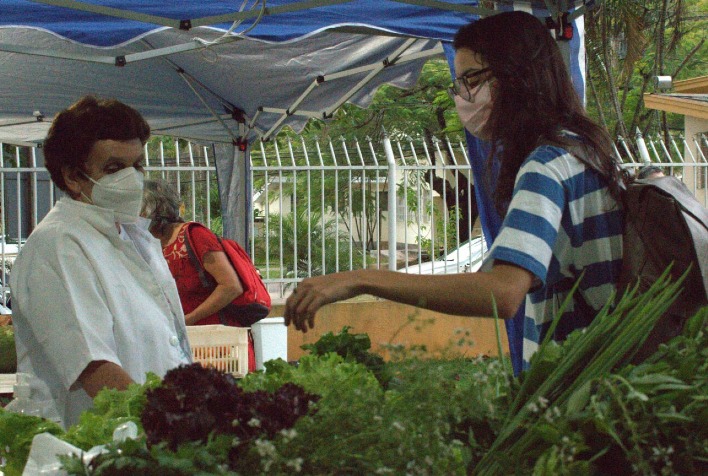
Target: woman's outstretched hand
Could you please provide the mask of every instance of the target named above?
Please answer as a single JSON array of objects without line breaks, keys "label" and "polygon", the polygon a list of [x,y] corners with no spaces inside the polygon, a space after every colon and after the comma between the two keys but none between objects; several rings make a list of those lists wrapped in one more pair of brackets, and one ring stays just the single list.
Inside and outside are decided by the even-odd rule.
[{"label": "woman's outstretched hand", "polygon": [[295,328],[303,332],[314,327],[314,318],[317,311],[324,305],[354,297],[362,293],[361,271],[349,271],[305,279],[298,285],[286,301],[284,317],[286,325],[294,324]]}]

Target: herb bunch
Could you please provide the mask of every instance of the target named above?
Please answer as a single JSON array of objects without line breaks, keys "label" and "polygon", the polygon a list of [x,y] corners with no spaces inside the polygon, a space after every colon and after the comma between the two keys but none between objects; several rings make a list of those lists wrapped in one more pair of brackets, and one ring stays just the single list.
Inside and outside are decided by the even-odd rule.
[{"label": "herb bunch", "polygon": [[389,372],[384,360],[381,356],[370,352],[371,344],[370,337],[366,334],[349,334],[350,326],[345,326],[337,335],[330,332],[323,334],[317,342],[303,345],[301,349],[309,351],[313,355],[321,356],[331,352],[338,354],[346,360],[360,363],[368,368],[376,377],[384,388],[387,386],[392,377]]},{"label": "herb bunch", "polygon": [[242,445],[262,434],[272,439],[280,430],[291,428],[298,419],[309,412],[311,404],[319,399],[318,395],[308,394],[300,387],[291,383],[284,384],[273,393],[264,391],[244,392],[237,384],[233,376],[212,368],[204,368],[199,363],[181,366],[168,372],[160,386],[147,392],[147,401],[140,420],[146,433],[148,445],[165,442],[173,449],[185,442],[206,442],[211,435],[227,434],[236,436]]}]

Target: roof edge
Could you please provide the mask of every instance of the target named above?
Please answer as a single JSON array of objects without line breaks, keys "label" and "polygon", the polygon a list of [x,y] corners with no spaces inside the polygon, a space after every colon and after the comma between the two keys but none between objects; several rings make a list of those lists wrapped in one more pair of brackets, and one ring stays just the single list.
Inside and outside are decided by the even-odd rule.
[{"label": "roof edge", "polygon": [[692,78],[685,80],[675,81],[673,85],[673,90],[678,93],[697,93],[704,94],[708,93],[708,76],[702,76],[700,77]]},{"label": "roof edge", "polygon": [[645,93],[643,97],[645,105],[648,109],[653,109],[704,119],[708,119],[708,103],[691,99],[662,94],[649,93]]}]

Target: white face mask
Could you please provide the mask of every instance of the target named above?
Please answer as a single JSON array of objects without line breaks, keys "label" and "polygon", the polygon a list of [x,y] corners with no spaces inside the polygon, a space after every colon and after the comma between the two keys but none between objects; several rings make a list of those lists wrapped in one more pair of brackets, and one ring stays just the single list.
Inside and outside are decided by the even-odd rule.
[{"label": "white face mask", "polygon": [[489,81],[484,81],[471,92],[471,100],[466,100],[455,94],[454,99],[458,115],[463,125],[472,135],[485,139],[489,137],[483,131],[488,121],[492,107],[492,101],[490,83]]},{"label": "white face mask", "polygon": [[127,167],[117,172],[103,176],[97,181],[84,174],[94,185],[89,199],[82,191],[82,195],[95,205],[104,208],[114,210],[116,221],[123,223],[132,223],[136,221],[140,213],[142,206],[144,175],[133,167]]}]

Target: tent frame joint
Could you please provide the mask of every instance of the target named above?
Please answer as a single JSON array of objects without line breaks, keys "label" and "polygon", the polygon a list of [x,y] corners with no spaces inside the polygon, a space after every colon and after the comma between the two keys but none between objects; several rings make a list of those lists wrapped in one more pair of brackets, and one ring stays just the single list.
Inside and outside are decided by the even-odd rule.
[{"label": "tent frame joint", "polygon": [[245,124],[246,122],[246,116],[245,111],[242,110],[237,107],[234,106],[230,111],[231,117],[234,121],[240,124]]},{"label": "tent frame joint", "polygon": [[551,16],[545,17],[546,27],[554,32],[555,41],[569,41],[573,39],[574,29],[571,18],[569,20],[569,12],[558,12],[557,20]]},{"label": "tent frame joint", "polygon": [[241,152],[245,152],[247,150],[248,146],[248,140],[246,137],[242,136],[238,136],[237,138],[232,140],[232,145],[233,145],[238,148]]}]

